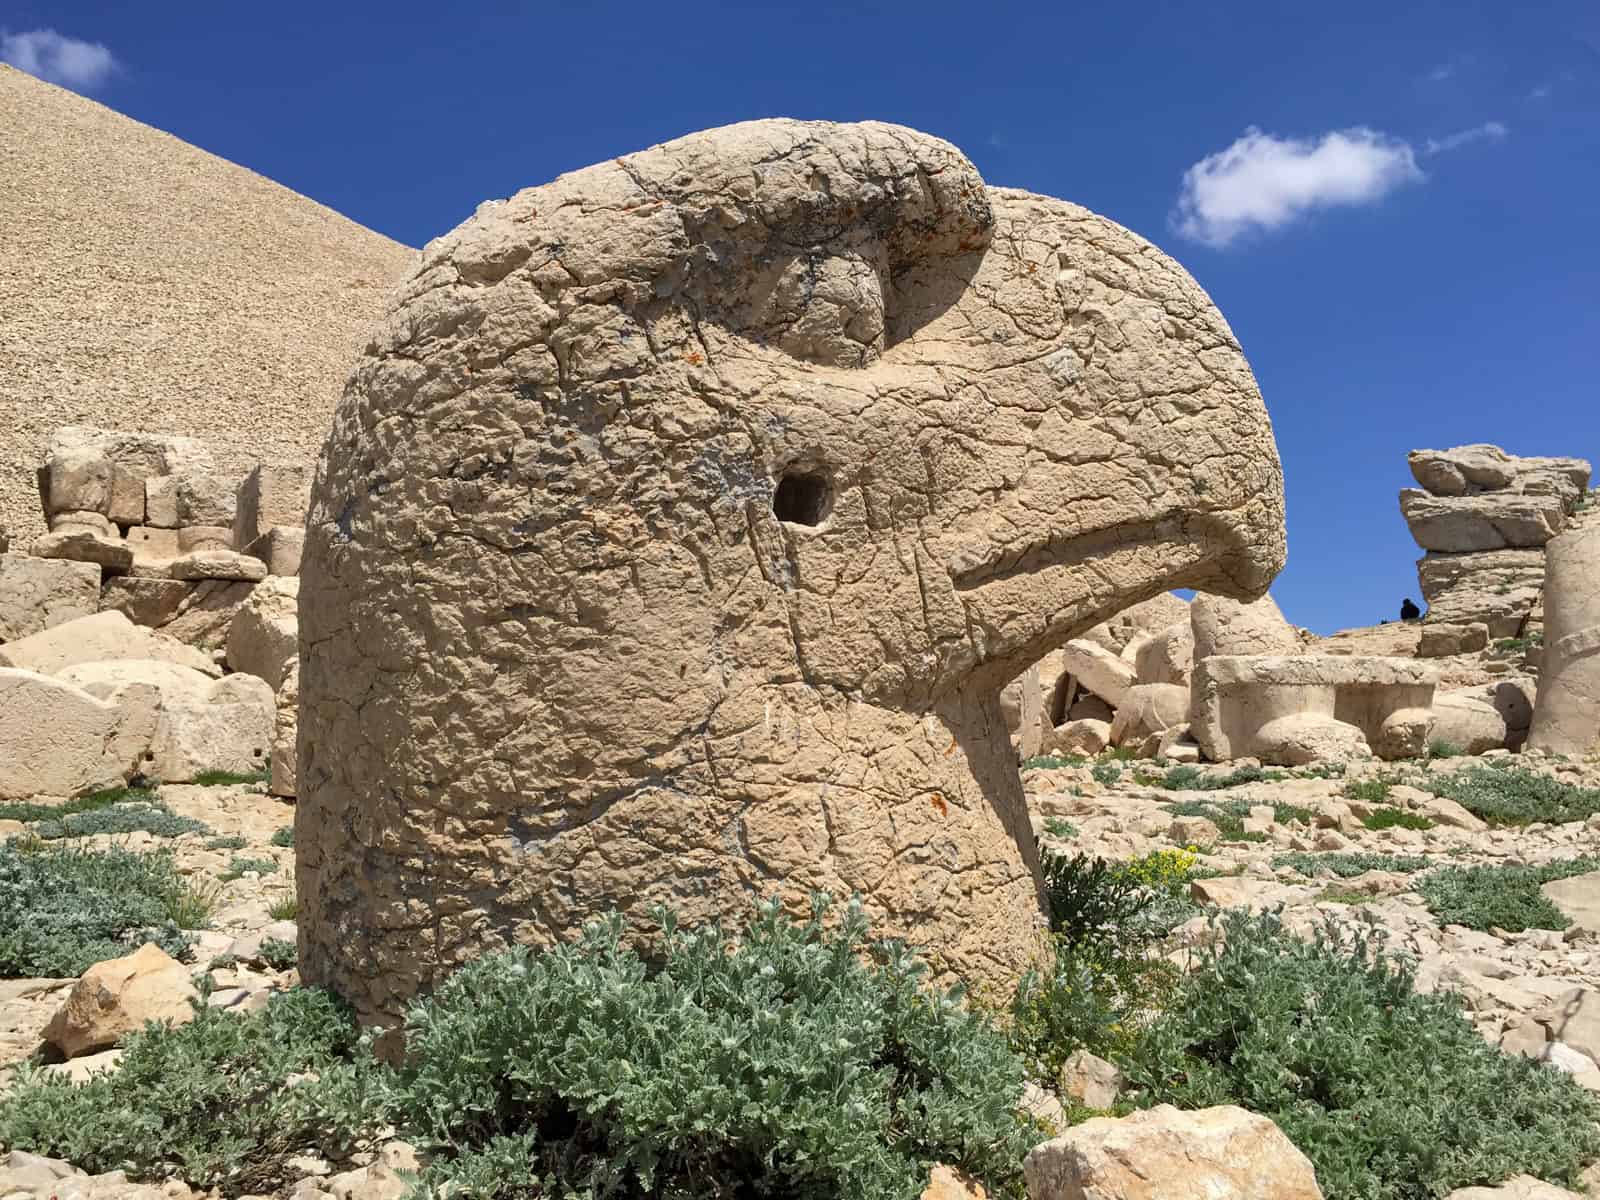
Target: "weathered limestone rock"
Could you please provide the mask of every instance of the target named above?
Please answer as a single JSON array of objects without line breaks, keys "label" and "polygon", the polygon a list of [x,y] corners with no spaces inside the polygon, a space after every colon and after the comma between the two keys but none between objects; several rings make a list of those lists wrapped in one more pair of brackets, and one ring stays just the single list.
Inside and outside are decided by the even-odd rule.
[{"label": "weathered limestone rock", "polygon": [[1541,891],[1548,900],[1568,918],[1574,927],[1600,935],[1600,871],[1549,882],[1541,886]]},{"label": "weathered limestone rock", "polygon": [[130,697],[143,702],[128,708],[101,701],[68,682],[31,671],[0,667],[0,799],[20,799],[38,795],[69,797],[100,788],[122,785],[138,770],[156,729],[154,711],[160,701],[153,689],[144,689],[145,695]]},{"label": "weathered limestone rock", "polygon": [[203,549],[189,552],[172,561],[168,570],[172,577],[181,580],[231,580],[252,582],[264,579],[267,573],[266,564],[258,559],[231,551],[218,549]]},{"label": "weathered limestone rock", "polygon": [[[1019,757],[1025,760],[1040,753],[1044,729],[1038,664],[1034,664],[1005,687],[1000,694],[1000,709]],[[292,629],[289,641],[292,646],[294,635]],[[294,616],[291,604],[290,618]]]},{"label": "weathered limestone rock", "polygon": [[1585,755],[1600,750],[1600,521],[1589,520],[1552,541],[1546,549],[1545,637],[1539,691],[1528,742],[1531,747],[1554,753]]},{"label": "weathered limestone rock", "polygon": [[145,524],[150,527],[175,530],[179,524],[177,502],[177,478],[169,475],[147,477],[145,482],[146,498],[146,509]]},{"label": "weathered limestone rock", "polygon": [[101,611],[114,610],[122,613],[136,624],[152,628],[164,626],[177,615],[195,587],[192,583],[168,578],[150,578],[134,576],[123,576],[108,581],[100,591],[99,607]]},{"label": "weathered limestone rock", "polygon": [[1508,549],[1476,554],[1428,554],[1417,561],[1419,585],[1429,606],[1426,622],[1463,627],[1486,625],[1486,639],[1493,640],[1518,636],[1539,601],[1545,574],[1544,551],[1537,549]]},{"label": "weathered limestone rock", "polygon": [[178,527],[227,527],[230,536],[236,513],[236,494],[239,482],[237,478],[221,474],[194,472],[185,472],[178,475],[176,487],[176,502]]},{"label": "weathered limestone rock", "polygon": [[277,693],[270,762],[269,793],[277,796],[292,797],[297,794],[296,763],[297,726],[299,703],[299,659],[297,651],[281,668],[282,682]]},{"label": "weathered limestone rock", "polygon": [[1024,1168],[1030,1200],[1323,1200],[1311,1163],[1269,1119],[1231,1105],[1188,1111],[1162,1105],[1122,1118],[1095,1118],[1036,1148],[1026,1157]]},{"label": "weathered limestone rock", "polygon": [[248,773],[267,767],[275,718],[273,691],[264,681],[243,673],[215,679],[187,667],[159,661],[126,660],[82,663],[62,670],[58,677],[101,699],[126,707],[144,704],[154,711],[154,732],[140,770],[147,777],[166,782],[187,782],[209,769]]},{"label": "weathered limestone rock", "polygon": [[[262,678],[276,691],[282,682],[284,665],[297,654],[299,580],[293,577],[285,578],[269,576],[252,591],[231,622],[227,643],[227,661],[230,669]],[[1038,698],[1037,678],[1035,673],[1031,699],[1036,710]],[[1031,714],[1031,728],[1037,729],[1038,719],[1036,711]]]},{"label": "weathered limestone rock", "polygon": [[1123,1081],[1121,1072],[1115,1065],[1081,1048],[1072,1054],[1062,1066],[1059,1080],[1060,1092],[1078,1105],[1092,1109],[1110,1109],[1119,1097]]},{"label": "weathered limestone rock", "polygon": [[53,531],[34,540],[28,552],[35,557],[47,559],[61,559],[96,564],[108,572],[126,571],[133,565],[133,548],[123,541],[85,528],[67,528]]},{"label": "weathered limestone rock", "polygon": [[1530,677],[1514,677],[1470,688],[1456,689],[1436,694],[1433,705],[1434,723],[1430,735],[1432,741],[1449,743],[1469,754],[1480,754],[1493,749],[1520,750],[1526,740],[1532,716],[1535,687]]},{"label": "weathered limestone rock", "polygon": [[1198,661],[1193,682],[1192,733],[1212,762],[1250,756],[1275,765],[1302,765],[1319,759],[1348,757],[1366,747],[1385,760],[1413,756],[1426,748],[1436,678],[1433,669],[1415,660],[1354,656],[1215,656]]},{"label": "weathered limestone rock", "polygon": [[1576,1193],[1527,1175],[1518,1175],[1500,1184],[1492,1186],[1477,1186],[1454,1190],[1446,1196],[1444,1200],[1584,1200],[1584,1195]]},{"label": "weathered limestone rock", "polygon": [[1139,632],[1153,633],[1165,629],[1174,624],[1189,621],[1190,602],[1172,592],[1165,592],[1126,608],[1111,618],[1091,628],[1082,635],[1086,639],[1098,642],[1114,653],[1120,653]]},{"label": "weathered limestone rock", "polygon": [[192,1021],[194,1012],[188,1000],[197,995],[187,968],[150,942],[128,955],[94,964],[85,972],[46,1028],[43,1039],[70,1058],[106,1049],[150,1021],[162,1021],[177,1025]]},{"label": "weathered limestone rock", "polygon": [[245,553],[266,563],[269,575],[286,576],[298,575],[303,555],[305,536],[304,527],[275,526],[260,538],[242,548]]},{"label": "weathered limestone rock", "polygon": [[207,552],[228,553],[233,551],[231,527],[216,525],[185,525],[176,530],[179,556],[197,552]]},{"label": "weathered limestone rock", "polygon": [[1140,749],[1141,756],[1153,756],[1157,751],[1160,735],[1188,723],[1191,689],[1173,684],[1138,684],[1130,688],[1117,710],[1111,726],[1111,743],[1117,746],[1132,746]]},{"label": "weathered limestone rock", "polygon": [[141,525],[131,527],[125,532],[124,539],[133,551],[136,562],[166,562],[176,557],[180,554],[177,530]]},{"label": "weathered limestone rock", "polygon": [[1294,627],[1289,624],[1272,598],[1266,595],[1246,604],[1223,596],[1199,594],[1190,606],[1193,645],[1192,662],[1196,663],[1214,655],[1277,655],[1298,654],[1301,649],[1301,640]]},{"label": "weathered limestone rock", "polygon": [[1516,457],[1490,444],[1471,444],[1443,451],[1413,449],[1407,457],[1414,478],[1423,489],[1436,496],[1449,497],[1488,492],[1509,491],[1560,496],[1570,512],[1587,487],[1591,469],[1589,463],[1576,458]]},{"label": "weathered limestone rock", "polygon": [[1095,642],[1076,638],[1063,646],[1060,652],[1064,667],[1079,683],[1115,709],[1124,703],[1130,690],[1138,681],[1137,671],[1134,665]]},{"label": "weathered limestone rock", "polygon": [[0,646],[0,665],[47,674],[56,674],[66,667],[79,663],[128,659],[148,659],[188,666],[213,676],[219,672],[209,656],[169,637],[134,624],[120,611],[104,611],[94,615],[78,618]]},{"label": "weathered limestone rock", "polygon": [[945,1164],[937,1164],[931,1168],[929,1183],[921,1195],[919,1200],[987,1200],[987,1191],[977,1179]]},{"label": "weathered limestone rock", "polygon": [[1054,727],[1042,744],[1042,753],[1062,755],[1068,754],[1095,755],[1105,750],[1111,743],[1112,727],[1109,720],[1086,718],[1072,720]]},{"label": "weathered limestone rock", "polygon": [[9,549],[9,534],[7,529],[3,522],[0,522],[0,553],[6,553]]},{"label": "weathered limestone rock", "polygon": [[1560,496],[1489,493],[1460,497],[1434,497],[1418,489],[1403,489],[1400,495],[1401,510],[1415,539],[1424,550],[1443,553],[1470,553],[1542,546],[1559,531],[1566,516]]},{"label": "weathered limestone rock", "polygon": [[0,643],[12,641],[94,612],[98,609],[101,570],[93,564],[0,553]]},{"label": "weathered limestone rock", "polygon": [[1180,586],[1259,596],[1283,561],[1279,467],[1259,394],[1229,329],[1188,275],[1144,241],[1070,203],[986,186],[951,145],[900,127],[763,121],[712,131],[594,166],[494,204],[430,247],[352,375],[316,476],[302,572],[300,762],[296,837],[303,979],[339,989],[371,1020],[472,954],[514,940],[549,943],[613,906],[647,936],[651,904],[671,902],[688,922],[745,913],[759,894],[861,893],[879,929],[929,948],[947,974],[1008,988],[1036,950],[1039,916],[1036,852],[997,692],[1034,661],[1132,603]]},{"label": "weathered limestone rock", "polygon": [[309,470],[299,465],[270,463],[260,463],[250,472],[238,488],[235,517],[233,523],[233,545],[246,550],[269,534],[274,527],[283,527],[303,531],[309,500],[311,479]]},{"label": "weathered limestone rock", "polygon": [[1192,673],[1195,645],[1191,620],[1185,619],[1153,635],[1139,649],[1135,661],[1139,684],[1173,684],[1188,688]]},{"label": "weathered limestone rock", "polygon": [[160,626],[162,632],[188,645],[207,650],[223,649],[227,643],[232,621],[257,585],[248,581],[206,579],[185,585],[192,589],[179,606],[178,612]]},{"label": "weathered limestone rock", "polygon": [[1418,641],[1417,656],[1424,658],[1446,657],[1481,651],[1487,647],[1489,640],[1489,626],[1483,622],[1467,624],[1430,623],[1423,628]]}]

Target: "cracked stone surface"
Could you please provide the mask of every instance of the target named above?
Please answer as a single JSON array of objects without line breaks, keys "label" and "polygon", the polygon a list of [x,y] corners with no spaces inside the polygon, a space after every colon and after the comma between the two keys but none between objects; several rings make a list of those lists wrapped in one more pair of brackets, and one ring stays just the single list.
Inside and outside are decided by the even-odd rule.
[{"label": "cracked stone surface", "polygon": [[644,931],[657,901],[693,920],[743,914],[758,895],[861,892],[883,931],[928,947],[941,973],[1007,986],[1033,953],[1040,922],[1034,849],[997,693],[1036,660],[1133,603],[1185,586],[1248,600],[1261,595],[1284,561],[1281,470],[1260,393],[1230,328],[1191,277],[1149,243],[1072,203],[986,185],[954,146],[898,126],[761,121],[710,131],[587,168],[493,204],[430,246],[353,372],[316,476],[302,570],[298,862],[303,974],[348,996],[366,1019],[385,1018],[464,958],[512,942],[551,943],[613,906]]},{"label": "cracked stone surface", "polygon": [[1540,686],[1529,739],[1531,746],[1555,753],[1580,755],[1600,752],[1600,521],[1588,514],[1574,528],[1552,540],[1546,547],[1547,564],[1545,606],[1546,633]]}]

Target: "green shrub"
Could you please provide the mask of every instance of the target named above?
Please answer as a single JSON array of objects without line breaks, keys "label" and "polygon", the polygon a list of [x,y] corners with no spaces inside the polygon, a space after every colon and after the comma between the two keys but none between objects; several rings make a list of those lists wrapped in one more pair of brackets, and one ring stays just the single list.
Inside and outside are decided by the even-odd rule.
[{"label": "green shrub", "polygon": [[1585,857],[1554,862],[1538,866],[1491,865],[1464,867],[1442,867],[1423,876],[1414,887],[1442,925],[1457,924],[1483,931],[1496,928],[1515,933],[1531,928],[1559,930],[1567,927],[1571,921],[1539,891],[1542,884],[1600,869],[1600,857]]},{"label": "green shrub", "polygon": [[1078,836],[1079,830],[1070,822],[1061,818],[1052,817],[1046,819],[1043,826],[1046,833],[1053,837],[1061,839],[1070,839]]},{"label": "green shrub", "polygon": [[1434,794],[1456,801],[1469,811],[1492,825],[1517,826],[1538,822],[1557,824],[1583,820],[1600,810],[1600,789],[1581,788],[1521,767],[1498,767],[1476,764],[1460,771],[1430,776],[1424,786]]},{"label": "green shrub", "polygon": [[1116,785],[1122,778],[1122,765],[1115,760],[1096,763],[1091,769],[1091,776],[1097,782],[1107,786]]},{"label": "green shrub", "polygon": [[235,855],[231,858],[229,866],[219,878],[223,882],[231,882],[240,878],[247,873],[255,873],[261,876],[273,874],[277,868],[277,862],[272,859],[247,857]]},{"label": "green shrub", "polygon": [[221,770],[210,770],[198,773],[191,782],[199,786],[226,786],[264,783],[270,781],[270,769],[261,769],[256,771],[244,773]]},{"label": "green shrub", "polygon": [[1031,770],[1054,769],[1071,766],[1082,766],[1089,760],[1082,755],[1072,754],[1058,756],[1054,755],[1040,755],[1031,757],[1023,761],[1020,768],[1025,771]]},{"label": "green shrub", "polygon": [[1181,765],[1170,768],[1160,780],[1158,786],[1168,790],[1219,790],[1269,780],[1269,774],[1258,767],[1242,767],[1223,775],[1210,774],[1193,765]]},{"label": "green shrub", "polygon": [[1376,831],[1397,827],[1413,830],[1425,830],[1433,828],[1435,822],[1428,817],[1395,807],[1380,807],[1372,810],[1362,821],[1365,828]]},{"label": "green shrub", "polygon": [[173,813],[151,795],[149,798],[127,799],[110,805],[72,813],[58,819],[40,820],[32,825],[33,834],[43,840],[84,837],[99,834],[125,834],[135,832],[146,832],[158,837],[174,837],[189,833],[210,834],[210,828],[203,822]]},{"label": "green shrub", "polygon": [[[313,989],[295,989],[274,996],[262,1012],[242,1016],[196,1003],[194,1021],[178,1027],[151,1025],[128,1039],[117,1069],[78,1085],[30,1064],[19,1067],[0,1115],[0,1144],[67,1160],[94,1174],[123,1169],[136,1179],[182,1178],[200,1188],[218,1187],[226,1196],[281,1190],[296,1177],[282,1166],[291,1154],[322,1151],[337,1153],[358,1122],[359,1105],[341,1104],[339,1064],[356,1046],[355,1024],[349,1011],[329,994]],[[323,1072],[323,1082],[286,1087],[291,1073]]]},{"label": "green shrub", "polygon": [[97,850],[11,843],[0,847],[0,977],[75,976],[96,962],[124,955],[143,941],[153,941],[177,958],[186,952],[188,943],[181,930],[203,925],[204,915],[196,912],[197,897],[165,853],[137,854],[118,849]]},{"label": "green shrub", "polygon": [[1298,821],[1307,826],[1313,824],[1316,814],[1313,810],[1305,807],[1283,802],[1274,802],[1272,806],[1274,810],[1274,818],[1280,824],[1288,824],[1293,821]]},{"label": "green shrub", "polygon": [[433,1157],[426,1183],[469,1180],[479,1196],[503,1190],[555,1195],[900,1197],[917,1195],[933,1162],[956,1164],[1002,1192],[1018,1189],[1021,1159],[1041,1135],[1015,1111],[1024,1071],[1002,1034],[953,995],[925,991],[923,965],[899,942],[871,943],[859,904],[848,905],[834,933],[823,928],[824,897],[808,923],[792,922],[775,903],[763,904],[730,951],[728,933],[714,924],[686,932],[670,923],[651,963],[624,947],[620,919],[590,924],[579,941],[537,954],[520,948],[469,963],[406,1013],[406,1061],[384,1086],[387,1117]]},{"label": "green shrub", "polygon": [[[1248,816],[1251,805],[1242,800],[1202,801],[1181,801],[1168,807],[1173,816],[1201,816],[1216,824],[1221,840],[1233,842],[1261,842],[1266,840],[1265,835],[1258,833],[1247,833],[1243,828],[1243,819]],[[1302,819],[1308,819],[1311,815],[1308,810],[1298,809],[1285,805],[1283,809],[1292,809],[1296,815],[1304,814]],[[1275,805],[1274,810],[1276,815],[1280,807]]]},{"label": "green shrub", "polygon": [[1600,1154],[1600,1104],[1563,1074],[1497,1051],[1464,1018],[1453,996],[1417,994],[1409,968],[1359,936],[1329,927],[1310,943],[1288,936],[1278,917],[1236,914],[1221,919],[1221,945],[1202,951],[1199,966],[1179,981],[1168,1004],[1121,1063],[1143,1107],[1167,1102],[1187,1109],[1234,1103],[1271,1118],[1311,1160],[1327,1200],[1433,1200],[1456,1188],[1495,1182],[1520,1172],[1573,1185],[1582,1165]]},{"label": "green shrub", "polygon": [[234,835],[209,839],[205,844],[206,850],[219,851],[226,850],[230,851],[243,849],[248,844],[247,839],[241,836]]},{"label": "green shrub", "polygon": [[294,848],[294,828],[292,824],[278,828],[271,836],[270,843],[274,846],[284,848]]},{"label": "green shrub", "polygon": [[1428,748],[1429,758],[1444,759],[1460,757],[1464,754],[1464,750],[1455,744],[1444,740],[1431,741]]},{"label": "green shrub", "polygon": [[1046,856],[1044,870],[1052,943],[1050,960],[1023,976],[1011,1005],[1012,1041],[1036,1079],[1053,1084],[1065,1060],[1081,1047],[1106,1058],[1129,1049],[1141,1023],[1154,1013],[1177,975],[1170,963],[1146,953],[1149,947],[1197,909],[1187,897],[1187,884],[1194,876],[1196,856],[1183,850],[1164,850],[1124,864],[1080,854],[1070,858]]},{"label": "green shrub", "polygon": [[47,820],[57,820],[75,814],[94,811],[129,801],[154,801],[157,795],[152,788],[119,787],[91,793],[56,804],[43,804],[28,802],[11,802],[0,804],[0,820],[13,820],[28,823]]},{"label": "green shrub", "polygon": [[1342,790],[1342,795],[1346,798],[1373,804],[1387,803],[1395,780],[1385,774],[1358,780],[1349,780]]},{"label": "green shrub", "polygon": [[1349,878],[1373,871],[1412,873],[1428,868],[1431,864],[1428,858],[1417,856],[1398,856],[1359,852],[1341,852],[1319,853],[1290,852],[1276,855],[1272,860],[1273,868],[1288,867],[1309,878],[1332,875],[1342,878]]},{"label": "green shrub", "polygon": [[275,899],[268,905],[268,915],[274,920],[295,920],[298,915],[298,902],[296,893],[290,892]]},{"label": "green shrub", "polygon": [[259,944],[259,957],[271,970],[284,971],[298,965],[298,955],[295,943],[284,939],[266,938]]}]

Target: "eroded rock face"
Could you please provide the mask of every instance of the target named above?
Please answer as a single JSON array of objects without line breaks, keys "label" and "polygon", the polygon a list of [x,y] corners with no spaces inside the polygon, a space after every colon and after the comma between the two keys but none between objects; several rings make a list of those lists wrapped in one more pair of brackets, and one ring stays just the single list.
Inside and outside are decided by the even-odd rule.
[{"label": "eroded rock face", "polygon": [[1191,278],[1148,243],[1072,203],[988,187],[949,144],[899,127],[767,121],[714,130],[591,167],[493,204],[431,246],[353,374],[316,476],[302,570],[298,871],[302,975],[345,993],[366,1017],[388,1015],[458,961],[510,941],[551,942],[613,906],[646,931],[657,901],[693,920],[745,912],[756,895],[861,892],[884,930],[927,946],[943,972],[1007,985],[1034,952],[1038,921],[1035,854],[997,691],[1050,650],[1135,602],[1181,586],[1251,598],[1283,564],[1281,473],[1259,392],[1226,324]]},{"label": "eroded rock face", "polygon": [[1550,542],[1546,548],[1545,641],[1541,679],[1528,745],[1551,752],[1582,756],[1600,749],[1600,521],[1590,519]]}]

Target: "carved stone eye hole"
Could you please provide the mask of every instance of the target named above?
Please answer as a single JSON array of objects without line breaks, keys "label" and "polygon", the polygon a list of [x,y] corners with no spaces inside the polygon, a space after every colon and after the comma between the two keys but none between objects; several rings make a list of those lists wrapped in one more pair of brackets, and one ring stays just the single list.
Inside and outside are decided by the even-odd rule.
[{"label": "carved stone eye hole", "polygon": [[832,508],[833,490],[831,481],[827,474],[815,466],[796,466],[787,468],[778,483],[773,496],[773,512],[781,522],[811,527],[817,527],[826,520]]}]

